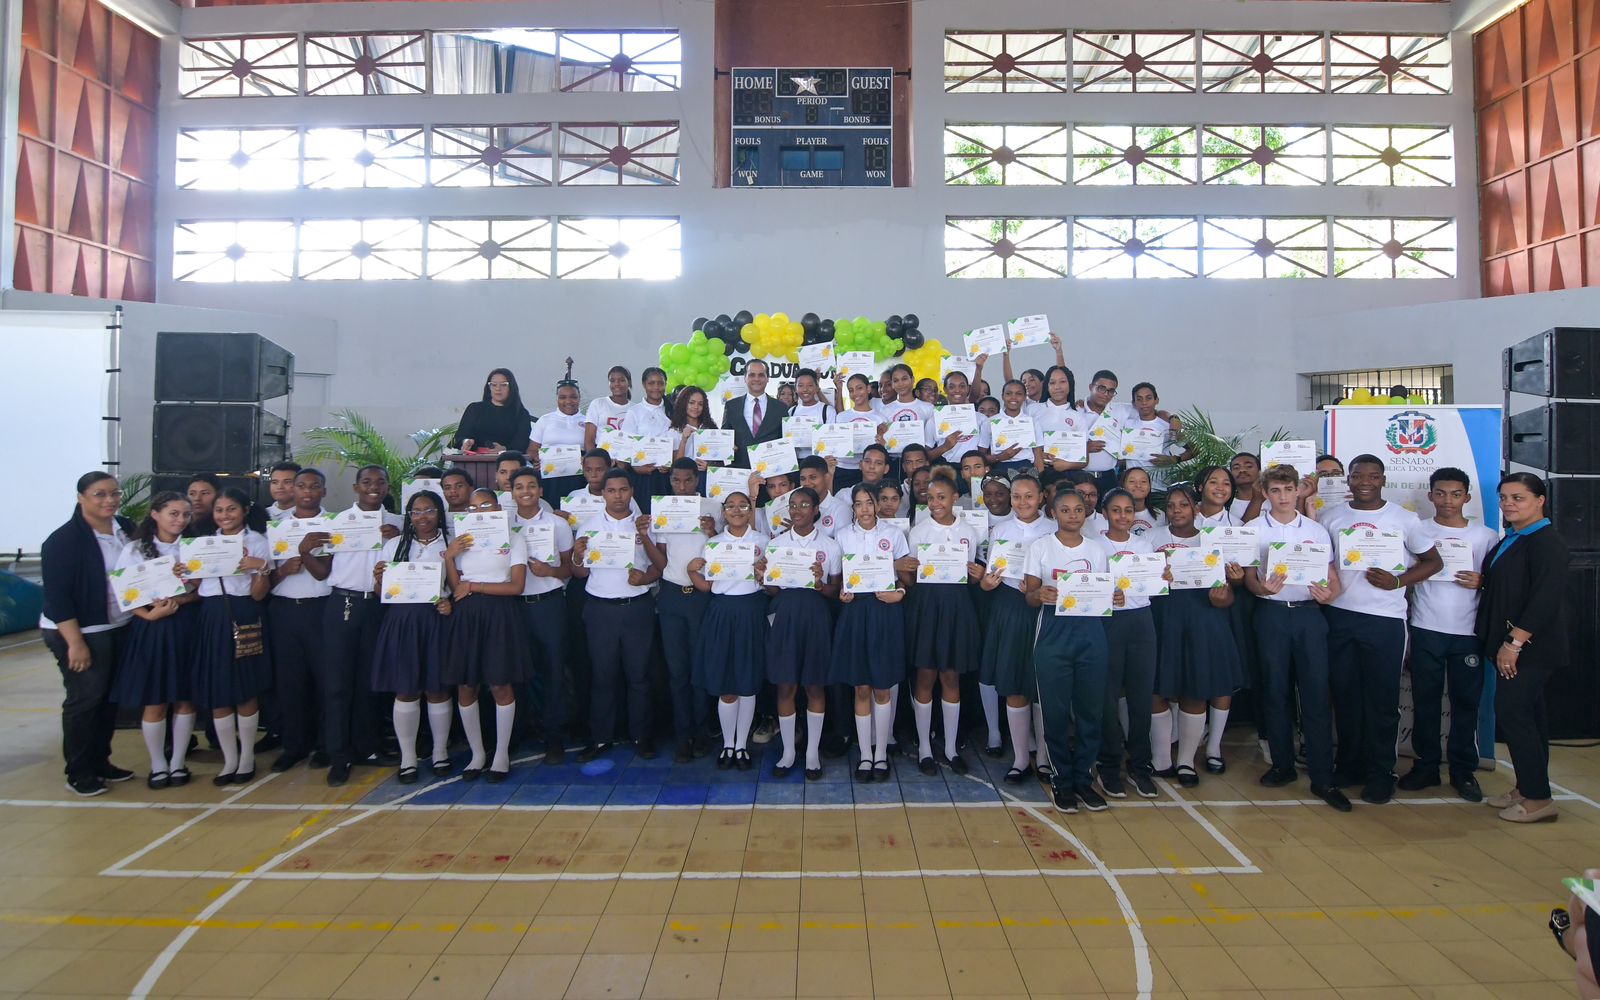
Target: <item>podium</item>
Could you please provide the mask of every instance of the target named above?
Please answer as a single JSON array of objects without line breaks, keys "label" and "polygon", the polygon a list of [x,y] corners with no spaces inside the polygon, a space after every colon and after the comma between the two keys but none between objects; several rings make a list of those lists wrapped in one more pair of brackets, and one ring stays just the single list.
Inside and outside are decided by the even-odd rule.
[{"label": "podium", "polygon": [[461,469],[467,473],[475,487],[495,489],[495,475],[499,452],[491,452],[483,454],[459,454],[446,457],[446,469]]}]

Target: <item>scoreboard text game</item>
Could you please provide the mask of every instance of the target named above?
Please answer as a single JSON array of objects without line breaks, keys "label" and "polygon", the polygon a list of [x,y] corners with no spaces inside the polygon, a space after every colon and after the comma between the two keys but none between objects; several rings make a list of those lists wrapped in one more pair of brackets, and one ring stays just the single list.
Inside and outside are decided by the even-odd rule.
[{"label": "scoreboard text game", "polygon": [[893,69],[886,68],[739,68],[732,70],[732,187],[846,187],[891,185]]}]

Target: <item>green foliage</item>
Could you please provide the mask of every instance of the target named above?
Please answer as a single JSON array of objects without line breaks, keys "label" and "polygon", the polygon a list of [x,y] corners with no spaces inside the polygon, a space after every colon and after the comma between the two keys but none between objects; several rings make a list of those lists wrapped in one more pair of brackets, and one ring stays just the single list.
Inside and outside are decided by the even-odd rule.
[{"label": "green foliage", "polygon": [[120,481],[120,486],[125,496],[117,513],[139,524],[148,513],[152,496],[153,476],[149,473],[140,472],[123,477]]},{"label": "green foliage", "polygon": [[344,469],[353,470],[368,465],[377,465],[386,469],[392,483],[397,483],[419,466],[436,463],[456,430],[456,424],[413,432],[408,438],[414,449],[408,455],[403,445],[390,441],[366,418],[354,410],[341,410],[334,414],[340,423],[314,428],[305,434],[306,447],[297,452],[296,459],[305,464],[335,463]]},{"label": "green foliage", "polygon": [[[1214,465],[1227,467],[1232,457],[1243,449],[1243,442],[1256,434],[1257,428],[1253,426],[1232,434],[1225,434],[1219,431],[1210,415],[1196,406],[1178,414],[1183,426],[1181,438],[1187,450],[1192,449],[1195,453],[1193,457],[1166,470],[1163,478],[1169,483],[1192,482],[1201,469]],[[1288,432],[1281,427],[1261,439],[1265,441],[1277,441],[1288,438]]]}]

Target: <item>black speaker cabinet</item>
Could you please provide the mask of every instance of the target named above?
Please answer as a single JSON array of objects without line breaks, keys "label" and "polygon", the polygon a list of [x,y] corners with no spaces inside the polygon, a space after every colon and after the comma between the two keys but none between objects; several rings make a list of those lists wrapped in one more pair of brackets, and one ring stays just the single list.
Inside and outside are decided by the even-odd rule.
[{"label": "black speaker cabinet", "polygon": [[285,395],[292,390],[294,359],[292,354],[256,333],[190,333],[160,332],[157,336],[155,383],[157,401],[201,402],[257,402]]},{"label": "black speaker cabinet", "polygon": [[266,468],[286,457],[286,422],[256,405],[221,403],[178,404],[167,403],[155,405],[152,466],[157,473],[206,471],[220,473],[248,473]]},{"label": "black speaker cabinet", "polygon": [[1569,665],[1551,676],[1544,694],[1551,738],[1559,740],[1600,739],[1600,672],[1593,668],[1600,654],[1600,578],[1600,553],[1574,553],[1565,592],[1570,651]]},{"label": "black speaker cabinet", "polygon": [[1573,551],[1588,551],[1600,553],[1600,479],[1549,477],[1546,482],[1549,496],[1548,507],[1552,514],[1552,523]]},{"label": "black speaker cabinet", "polygon": [[1505,425],[1504,454],[1510,461],[1548,472],[1572,475],[1591,475],[1600,473],[1600,404],[1559,402],[1511,415]]},{"label": "black speaker cabinet", "polygon": [[1544,332],[1503,350],[1503,388],[1518,393],[1565,399],[1600,399],[1600,329],[1559,327]]}]

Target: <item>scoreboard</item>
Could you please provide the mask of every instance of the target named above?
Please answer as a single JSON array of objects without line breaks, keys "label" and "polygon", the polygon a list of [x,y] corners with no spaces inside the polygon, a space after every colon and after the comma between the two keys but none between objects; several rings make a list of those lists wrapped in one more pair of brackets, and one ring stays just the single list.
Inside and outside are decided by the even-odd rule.
[{"label": "scoreboard", "polygon": [[732,187],[862,187],[891,186],[893,70],[889,68],[737,68],[732,71]]}]

